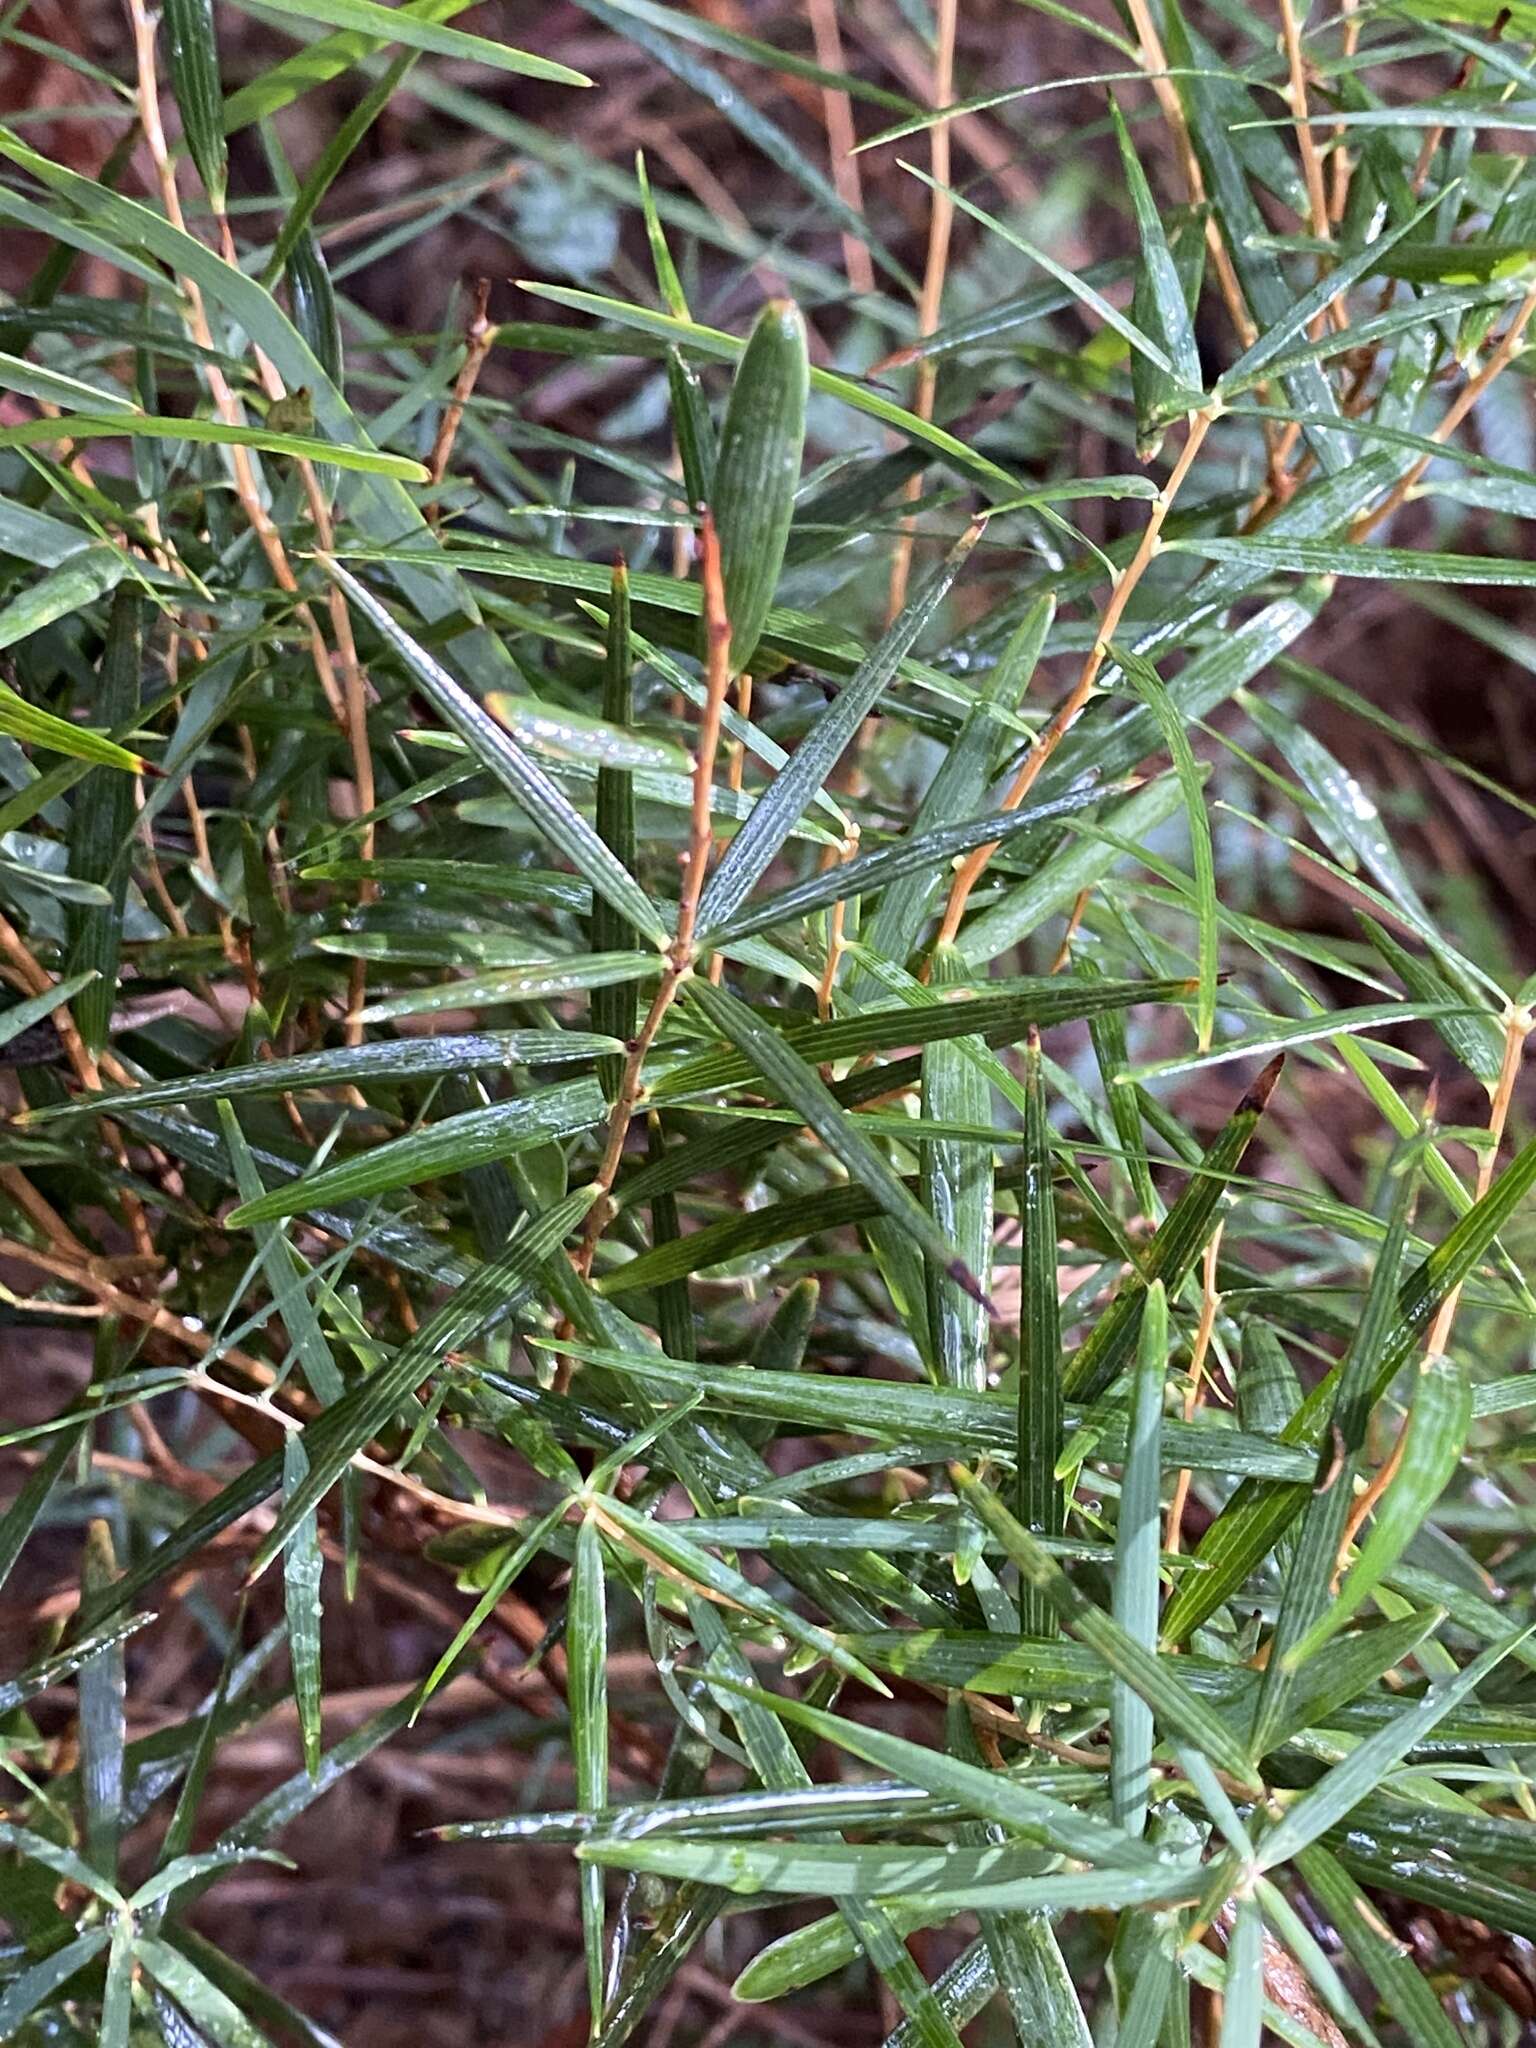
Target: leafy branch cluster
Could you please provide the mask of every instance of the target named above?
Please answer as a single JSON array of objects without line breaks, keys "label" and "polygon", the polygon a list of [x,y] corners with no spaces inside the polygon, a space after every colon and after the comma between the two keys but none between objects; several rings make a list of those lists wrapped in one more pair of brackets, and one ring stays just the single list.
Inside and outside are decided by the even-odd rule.
[{"label": "leafy branch cluster", "polygon": [[[733,126],[800,213],[764,227],[608,162],[496,97],[508,75],[564,102],[590,82],[567,64],[452,25],[463,0],[250,0],[296,48],[235,86],[220,43],[247,0],[130,0],[120,75],[3,16],[0,35],[69,67],[112,140],[92,174],[0,124],[0,213],[42,253],[0,315],[0,959],[14,1111],[0,1135],[0,1246],[12,1329],[74,1333],[78,1382],[51,1412],[9,1365],[0,1584],[33,1585],[61,1526],[88,1530],[6,1678],[0,2037],[30,2042],[317,2043],[333,2037],[196,1926],[199,1901],[252,1859],[283,1863],[284,1830],[468,1672],[549,1722],[566,1804],[443,1824],[441,1839],[572,1846],[593,2040],[640,2039],[745,1896],[821,1915],[758,1945],[735,1978],[734,2038],[798,2038],[792,1996],[863,1960],[905,2043],[1089,2043],[1493,2044],[1517,2037],[1519,1998],[1398,1939],[1416,1908],[1492,1943],[1536,1941],[1531,1848],[1530,1223],[1536,1144],[1517,1128],[1536,981],[1476,919],[1317,728],[1351,722],[1528,836],[1532,804],[1302,655],[1373,582],[1531,669],[1530,642],[1468,592],[1536,584],[1517,537],[1536,507],[1524,337],[1536,306],[1530,8],[1413,0],[1302,19],[1130,0],[1108,22],[1040,2],[1097,60],[1088,74],[958,98],[959,11],[941,0],[920,62],[845,68],[835,10],[816,8],[816,59],[656,0],[580,0],[595,23]],[[403,95],[497,144],[577,207],[625,206],[636,244],[522,287],[545,318],[493,322],[484,288],[435,336],[393,332],[344,283],[400,246],[394,220],[333,267],[324,226],[369,129]],[[404,1551],[439,1639],[430,1667],[339,1738],[327,1726],[329,1621]],[[1007,176],[1046,95],[1070,85],[1092,108],[1084,261],[1034,238]],[[284,1704],[298,1733],[291,1778],[211,1825],[225,1746]],[[203,1694],[146,1728],[134,1686],[171,1602],[202,1632]],[[494,390],[509,355],[536,393],[576,370],[622,384],[625,410],[583,435]],[[767,110],[775,81],[809,94],[847,145],[854,103],[886,124],[824,173]],[[282,115],[336,79],[356,95],[307,169],[284,152]],[[867,188],[904,147],[926,237],[924,273]],[[1319,1102],[1345,1104],[1370,1136],[1332,1179],[1302,1138]],[[489,174],[421,195],[404,232],[486,207]],[[643,1703],[609,1698],[618,1641],[643,1649]],[[934,1974],[907,1937],[952,1932]]]}]

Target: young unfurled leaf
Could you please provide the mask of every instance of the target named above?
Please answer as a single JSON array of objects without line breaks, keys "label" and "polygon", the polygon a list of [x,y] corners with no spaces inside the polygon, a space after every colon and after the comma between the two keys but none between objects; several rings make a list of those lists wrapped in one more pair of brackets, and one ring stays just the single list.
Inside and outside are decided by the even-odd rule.
[{"label": "young unfurled leaf", "polygon": [[731,628],[731,665],[734,672],[749,668],[776,591],[800,473],[809,375],[805,326],[798,308],[789,301],[772,301],[761,313],[737,367],[708,495],[719,538],[726,612]]}]

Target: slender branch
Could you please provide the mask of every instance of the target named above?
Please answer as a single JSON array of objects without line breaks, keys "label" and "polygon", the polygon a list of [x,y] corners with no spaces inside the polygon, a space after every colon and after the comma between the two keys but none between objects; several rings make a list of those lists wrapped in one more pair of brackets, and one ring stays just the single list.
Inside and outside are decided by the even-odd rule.
[{"label": "slender branch", "polygon": [[[862,178],[858,159],[854,154],[856,136],[848,94],[840,88],[824,84],[821,95],[831,174],[839,198],[855,213],[863,215]],[[835,0],[807,0],[817,62],[824,70],[844,74],[846,65]],[[875,291],[873,266],[867,243],[845,228],[841,236],[844,267],[853,290],[862,296]]]},{"label": "slender branch", "polygon": [[[1505,1038],[1500,1072],[1491,1096],[1487,1141],[1481,1155],[1475,1182],[1475,1201],[1482,1201],[1492,1186],[1526,1043],[1536,1025],[1536,1018],[1528,1010],[1512,1008],[1505,1020]],[[1405,1415],[1388,1456],[1351,1507],[1337,1557],[1335,1571],[1341,1575],[1349,1552],[1362,1528],[1398,1474],[1406,1443],[1409,1420]],[[1433,1359],[1443,1356],[1449,1346],[1462,1292],[1459,1285],[1443,1299],[1426,1339],[1424,1355],[1419,1368],[1421,1374]]]},{"label": "slender branch", "polygon": [[[495,341],[496,327],[487,317],[491,284],[487,277],[475,279],[471,312],[466,327],[464,355],[447,405],[440,421],[429,463],[432,484],[439,487],[446,475],[462,420],[486,358]],[[426,518],[435,523],[440,509],[435,501],[427,508]]]},{"label": "slender branch", "polygon": [[[1192,1425],[1202,1400],[1206,1383],[1205,1366],[1220,1306],[1217,1272],[1224,1225],[1219,1224],[1206,1248],[1203,1264],[1201,1313],[1192,1349],[1188,1387],[1183,1408],[1183,1420]],[[1177,1474],[1166,1517],[1165,1550],[1175,1555],[1180,1547],[1183,1518],[1191,1481],[1191,1471],[1182,1467]]]},{"label": "slender branch", "polygon": [[[1129,600],[1156,553],[1164,523],[1218,412],[1209,408],[1193,415],[1172,473],[1155,500],[1134,556],[1116,581],[1093,644],[1070,692],[1025,758],[1000,807],[1006,813],[1018,809],[1056,749],[1086,707]],[[955,876],[938,935],[938,944],[952,943],[958,931],[970,896],[998,847],[995,841],[968,854]]]},{"label": "slender branch", "polygon": [[[1501,340],[1497,343],[1480,371],[1469,381],[1432,430],[1428,438],[1443,446],[1475,406],[1478,400],[1515,357],[1532,316],[1536,314],[1536,285],[1527,290]],[[1357,519],[1350,531],[1350,540],[1361,541],[1404,503],[1435,458],[1427,454],[1418,459],[1376,508]]]},{"label": "slender branch", "polygon": [[595,1183],[597,1191],[573,1265],[582,1278],[589,1276],[598,1243],[613,1214],[611,1192],[621,1163],[629,1126],[643,1096],[643,1065],[680,987],[694,971],[696,916],[713,847],[711,803],[723,712],[731,681],[730,654],[731,630],[726,608],[718,537],[711,512],[704,508],[700,534],[706,650],[706,698],[694,762],[689,842],[675,932],[655,995],[636,1038],[631,1043],[610,1114]]}]

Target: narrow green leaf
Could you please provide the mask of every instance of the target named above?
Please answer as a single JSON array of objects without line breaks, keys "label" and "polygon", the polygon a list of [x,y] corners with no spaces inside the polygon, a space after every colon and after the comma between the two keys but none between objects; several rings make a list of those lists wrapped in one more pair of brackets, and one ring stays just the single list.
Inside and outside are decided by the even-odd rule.
[{"label": "narrow green leaf", "polygon": [[563,1083],[452,1116],[277,1187],[236,1207],[228,1219],[233,1227],[242,1228],[485,1165],[561,1137],[592,1129],[603,1120],[605,1104],[594,1079]]},{"label": "narrow green leaf", "polygon": [[803,1118],[887,1216],[910,1233],[945,1274],[975,1300],[984,1301],[982,1281],[967,1268],[949,1236],[922,1207],[873,1144],[855,1125],[817,1072],[791,1043],[787,1034],[765,1023],[730,991],[695,978],[688,986],[689,997],[727,1039],[748,1057],[772,1089]]},{"label": "narrow green leaf", "polygon": [[481,36],[441,26],[419,12],[378,4],[376,0],[235,0],[237,4],[259,14],[274,14],[364,35],[381,43],[402,43],[424,51],[510,73],[571,86],[588,86],[594,81],[564,65]]},{"label": "narrow green leaf", "polygon": [[[94,1869],[107,1881],[116,1879],[119,1841],[124,1828],[124,1748],[126,1736],[126,1669],[121,1637],[109,1642],[80,1667],[78,1680],[80,1721],[80,1782],[83,1807],[85,1853]],[[88,1525],[81,1575],[82,1601],[96,1600],[118,1577],[115,1548],[109,1523],[98,1518]]]},{"label": "narrow green leaf", "polygon": [[599,836],[545,773],[355,577],[338,563],[329,562],[328,571],[407,669],[418,687],[462,737],[483,767],[501,781],[530,819],[570,861],[599,894],[640,931],[664,941],[667,928],[650,899]]},{"label": "narrow green leaf", "polygon": [[1227,1948],[1220,2041],[1220,2048],[1260,2048],[1265,2023],[1263,1923],[1257,1899],[1249,1893],[1238,1900]]},{"label": "narrow green leaf", "polygon": [[163,15],[167,51],[169,80],[181,119],[183,138],[216,214],[224,211],[228,169],[218,45],[211,0],[165,0]]},{"label": "narrow green leaf", "polygon": [[[1161,1281],[1150,1285],[1139,1334],[1118,1519],[1112,1593],[1113,1618],[1131,1639],[1155,1653],[1158,1631],[1158,1565],[1160,1546],[1161,1421],[1168,1360],[1169,1334],[1167,1300]],[[1154,1734],[1151,1706],[1122,1679],[1116,1680],[1111,1706],[1111,1793],[1116,1820],[1133,1837],[1145,1832]]]},{"label": "narrow green leaf", "polygon": [[[626,731],[633,722],[633,664],[627,570],[621,556],[614,564],[603,677],[602,717],[609,726]],[[598,768],[595,819],[598,834],[617,860],[632,875],[637,865],[634,783],[631,771],[619,765],[603,765]],[[593,1030],[625,1044],[634,1037],[638,1023],[638,994],[635,982],[616,982],[594,990],[590,1013]],[[590,927],[591,947],[598,954],[634,950],[637,944],[637,929],[605,896],[594,897]],[[606,1098],[614,1100],[623,1072],[623,1057],[609,1056],[597,1068]]]},{"label": "narrow green leaf", "polygon": [[1371,1526],[1343,1582],[1291,1654],[1298,1665],[1313,1655],[1347,1622],[1390,1573],[1427,1522],[1430,1512],[1461,1461],[1472,1416],[1472,1389],[1465,1367],[1441,1354],[1429,1354],[1417,1370],[1398,1471],[1378,1505]]},{"label": "narrow green leaf", "polygon": [[24,1968],[15,1975],[0,1998],[0,2030],[7,2039],[17,2038],[22,2021],[52,1998],[73,1977],[106,1948],[112,1937],[110,1928],[97,1926]]},{"label": "narrow green leaf", "polygon": [[[284,1595],[294,1694],[298,1715],[304,1760],[311,1777],[318,1775],[322,1741],[321,1604],[322,1558],[316,1514],[313,1510],[297,1519],[284,1554]],[[290,1435],[285,1441],[283,1489],[286,1506],[299,1491],[309,1469],[300,1435]]]},{"label": "narrow green leaf", "polygon": [[[1485,1196],[1468,1210],[1445,1239],[1402,1283],[1371,1393],[1378,1400],[1412,1354],[1444,1297],[1464,1282],[1536,1185],[1536,1140],[1519,1152]],[[1166,1636],[1180,1641],[1235,1590],[1307,1503],[1310,1487],[1277,1489],[1244,1484],[1203,1538],[1197,1555],[1210,1570],[1178,1587],[1163,1620]],[[1290,1443],[1318,1445],[1331,1408],[1338,1377],[1333,1370],[1310,1392],[1285,1433]]]},{"label": "narrow green leaf", "polygon": [[973,527],[887,630],[886,634],[802,741],[733,841],[706,885],[700,907],[700,926],[705,930],[727,924],[751,894],[897,672],[899,666],[938,609],[979,536],[980,528]]},{"label": "narrow green leaf", "polygon": [[[593,1814],[605,1808],[608,1800],[607,1626],[604,1569],[600,1537],[594,1519],[588,1514],[578,1527],[568,1610],[569,1697],[577,1799],[581,1809]],[[581,1910],[589,2005],[594,2033],[601,2027],[604,2001],[603,1968],[604,1886],[602,1868],[588,1865],[581,1870]]]},{"label": "narrow green leaf", "polygon": [[174,1998],[178,2005],[223,2048],[269,2048],[266,2036],[245,2017],[231,1999],[173,1946],[155,1936],[142,1936],[137,1951],[148,1974]]},{"label": "narrow green leaf", "polygon": [[1316,1844],[1300,1853],[1299,1866],[1308,1888],[1339,1935],[1346,1952],[1374,1985],[1386,2007],[1402,2025],[1408,2038],[1423,2048],[1465,2048],[1465,2037],[1446,2015],[1417,1958],[1408,1953],[1384,1925],[1376,1909],[1329,1851]]},{"label": "narrow green leaf", "polygon": [[[948,1139],[931,1138],[922,1146],[922,1197],[925,1209],[957,1258],[986,1294],[990,1287],[994,1228],[993,1162],[990,1150]],[[929,1327],[941,1378],[946,1384],[983,1390],[987,1383],[990,1322],[986,1307],[931,1258],[926,1263]],[[991,1090],[973,1055],[984,1051],[978,1038],[933,1041],[922,1054],[922,1087],[925,1112],[935,1120],[986,1125],[990,1120]],[[931,984],[937,991],[969,977],[954,950],[946,947],[934,953]]]},{"label": "narrow green leaf", "polygon": [[1176,1293],[1193,1269],[1227,1199],[1227,1183],[1236,1172],[1280,1075],[1283,1055],[1272,1061],[1251,1085],[1153,1237],[1140,1274],[1129,1276],[1066,1367],[1065,1392],[1090,1401],[1112,1383],[1131,1355],[1150,1283],[1160,1278],[1170,1294]]},{"label": "narrow green leaf", "polygon": [[136,1946],[136,1931],[131,1917],[121,1913],[113,1920],[97,2038],[98,2048],[129,2048],[131,2027],[133,1975]]},{"label": "narrow green leaf", "polygon": [[[66,966],[69,978],[84,977],[72,1011],[83,1041],[93,1053],[99,1053],[107,1042],[117,994],[121,933],[129,876],[129,842],[134,812],[132,785],[120,774],[100,771],[84,776],[76,787],[70,818],[69,873],[80,881],[100,884],[105,892],[104,904],[73,907],[67,919],[69,938]],[[139,707],[143,604],[139,590],[124,583],[114,593],[92,710],[110,731],[132,724]]]},{"label": "narrow green leaf", "polygon": [[401,1038],[352,1047],[341,1047],[186,1076],[137,1088],[83,1095],[33,1111],[27,1121],[39,1123],[81,1115],[112,1114],[129,1106],[141,1109],[220,1099],[269,1096],[305,1090],[412,1083],[462,1071],[498,1071],[585,1061],[615,1050],[615,1041],[600,1034],[536,1029],[447,1034],[423,1039]]},{"label": "narrow green leaf", "polygon": [[[1031,1041],[1025,1065],[1024,1179],[1019,1201],[1022,1233],[1017,1436],[1019,1521],[1036,1537],[1057,1537],[1063,1525],[1065,1501],[1056,1470],[1062,1443],[1062,1366],[1058,1278],[1058,1236],[1053,1192],[1051,1148],[1038,1038]],[[1044,1590],[1027,1579],[1021,1585],[1020,1624],[1029,1636],[1055,1633],[1055,1611]]]},{"label": "narrow green leaf", "polygon": [[1403,1253],[1417,1191],[1417,1167],[1425,1148],[1419,1146],[1397,1161],[1391,1211],[1360,1321],[1340,1371],[1326,1442],[1320,1445],[1318,1471],[1287,1573],[1256,1710],[1251,1746],[1255,1755],[1265,1754],[1283,1722],[1299,1666],[1298,1648],[1328,1606],[1339,1548],[1352,1500],[1355,1466],[1366,1436],[1381,1353],[1395,1310]]},{"label": "narrow green leaf", "polygon": [[753,1698],[779,1716],[873,1765],[1014,1833],[1040,1839],[1066,1856],[1103,1863],[1150,1868],[1158,1862],[1157,1853],[1132,1839],[1121,1827],[1077,1810],[1003,1774],[789,1699],[721,1677],[713,1682]]},{"label": "narrow green leaf", "polygon": [[[1054,799],[1008,812],[996,812],[919,833],[915,822],[912,832],[893,846],[875,849],[848,862],[817,873],[746,906],[719,927],[706,927],[699,940],[702,946],[724,946],[840,901],[848,901],[880,891],[890,893],[897,884],[918,875],[931,884],[956,857],[982,844],[1005,844],[1059,819],[1068,818],[1121,793],[1121,787],[1101,788],[1091,781]],[[872,950],[882,950],[873,934],[868,942]]]},{"label": "narrow green leaf", "polygon": [[1114,657],[1157,719],[1180,787],[1189,834],[1197,933],[1198,991],[1196,999],[1196,1040],[1201,1052],[1209,1047],[1214,1026],[1219,969],[1217,887],[1214,854],[1200,771],[1183,720],[1153,666],[1126,648],[1116,647]]},{"label": "narrow green leaf", "polygon": [[[1017,495],[1017,479],[996,463],[970,449],[954,435],[927,422],[866,384],[818,367],[810,370],[810,388],[834,397],[932,451],[962,471],[1011,496]],[[740,338],[695,322],[684,321],[595,293],[519,279],[520,289],[600,318],[607,318],[720,361],[736,361],[746,345]]]},{"label": "narrow green leaf", "polygon": [[592,1203],[594,1189],[582,1187],[527,1224],[499,1258],[480,1268],[394,1355],[309,1423],[302,1435],[308,1470],[287,1494],[277,1521],[260,1545],[251,1568],[253,1578],[266,1570],[355,1455],[378,1434],[449,1352],[463,1347],[516,1306],[536,1286],[543,1263],[579,1223]]},{"label": "narrow green leaf", "polygon": [[1532,1630],[1528,1624],[1491,1645],[1454,1677],[1431,1686],[1421,1699],[1401,1707],[1389,1722],[1364,1741],[1314,1785],[1288,1806],[1283,1818],[1263,1836],[1258,1846],[1261,1867],[1268,1870],[1294,1858],[1344,1818],[1393,1766],[1458,1705],[1472,1696],[1487,1676]]},{"label": "narrow green leaf", "polygon": [[161,416],[135,412],[111,414],[101,418],[71,415],[67,420],[37,419],[0,427],[0,449],[41,445],[67,438],[72,441],[118,438],[177,441],[197,444],[250,446],[272,454],[320,462],[353,471],[418,483],[428,481],[426,467],[413,459],[371,449],[334,444],[310,435],[285,432],[275,426],[237,424],[191,416]]},{"label": "narrow green leaf", "polygon": [[798,308],[789,300],[770,301],[758,318],[736,371],[709,492],[719,540],[726,612],[731,628],[730,664],[734,673],[749,668],[775,596],[800,473],[809,375],[805,325]]},{"label": "narrow green leaf", "polygon": [[1119,1623],[1083,1595],[1033,1536],[1020,1525],[994,1493],[966,1469],[956,1465],[950,1470],[967,1504],[1004,1546],[1024,1577],[1046,1594],[1066,1629],[1081,1640],[1106,1665],[1113,1676],[1129,1685],[1171,1731],[1204,1753],[1210,1761],[1245,1783],[1252,1780],[1252,1768],[1227,1724],[1174,1672],[1171,1660],[1161,1659],[1126,1633]]}]

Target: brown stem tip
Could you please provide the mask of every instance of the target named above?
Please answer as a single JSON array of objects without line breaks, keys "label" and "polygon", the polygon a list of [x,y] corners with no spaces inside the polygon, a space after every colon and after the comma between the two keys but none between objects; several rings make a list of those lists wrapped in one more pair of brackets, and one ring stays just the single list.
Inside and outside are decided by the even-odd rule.
[{"label": "brown stem tip", "polygon": [[1276,1054],[1252,1083],[1239,1104],[1238,1113],[1250,1112],[1261,1113],[1266,1107],[1279,1079],[1285,1063],[1284,1052]]}]

